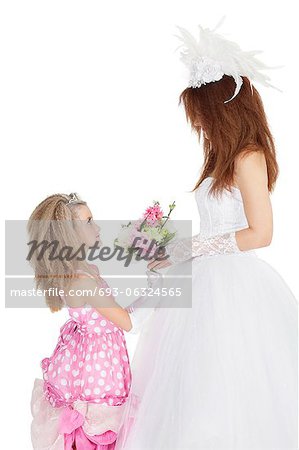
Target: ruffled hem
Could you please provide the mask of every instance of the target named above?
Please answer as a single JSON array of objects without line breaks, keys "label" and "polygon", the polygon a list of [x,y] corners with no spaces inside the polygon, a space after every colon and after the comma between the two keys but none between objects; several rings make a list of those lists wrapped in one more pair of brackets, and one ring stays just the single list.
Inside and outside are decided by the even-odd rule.
[{"label": "ruffled hem", "polygon": [[106,406],[87,402],[77,401],[71,406],[53,407],[46,398],[44,390],[44,381],[41,379],[35,379],[31,400],[31,411],[33,419],[31,425],[31,439],[34,450],[72,450],[75,442],[77,450],[114,450],[119,429],[122,419],[125,404],[118,406]]}]

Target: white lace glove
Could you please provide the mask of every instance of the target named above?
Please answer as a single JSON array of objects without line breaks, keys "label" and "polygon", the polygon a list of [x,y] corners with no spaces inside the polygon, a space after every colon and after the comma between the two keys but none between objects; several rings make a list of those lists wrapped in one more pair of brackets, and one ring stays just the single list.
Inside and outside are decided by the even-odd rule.
[{"label": "white lace glove", "polygon": [[[142,326],[145,322],[152,314],[156,308],[161,299],[161,295],[154,294],[153,290],[163,287],[163,278],[161,273],[148,270],[146,272],[147,276],[147,280],[148,286],[145,295],[138,298],[131,304],[126,308],[129,314],[132,324],[132,328],[128,332],[134,334],[140,331]],[[146,304],[151,303],[151,308]],[[150,296],[147,295],[150,293]]]},{"label": "white lace glove", "polygon": [[233,253],[239,253],[243,252],[238,247],[234,231],[226,233],[207,238],[203,237],[199,234],[193,236],[169,243],[166,247],[166,252],[169,256],[168,261],[175,264],[188,260],[194,257],[199,257],[207,255],[210,256],[218,254]]}]

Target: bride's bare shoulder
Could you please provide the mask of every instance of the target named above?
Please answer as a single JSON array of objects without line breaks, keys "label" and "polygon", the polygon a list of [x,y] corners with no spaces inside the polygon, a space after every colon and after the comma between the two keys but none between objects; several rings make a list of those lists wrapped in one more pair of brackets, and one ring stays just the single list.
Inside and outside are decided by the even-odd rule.
[{"label": "bride's bare shoulder", "polygon": [[248,146],[243,150],[239,153],[235,159],[234,169],[235,173],[235,179],[238,185],[245,179],[251,179],[253,182],[255,177],[263,178],[267,181],[267,167],[265,154],[262,148],[255,146]]}]

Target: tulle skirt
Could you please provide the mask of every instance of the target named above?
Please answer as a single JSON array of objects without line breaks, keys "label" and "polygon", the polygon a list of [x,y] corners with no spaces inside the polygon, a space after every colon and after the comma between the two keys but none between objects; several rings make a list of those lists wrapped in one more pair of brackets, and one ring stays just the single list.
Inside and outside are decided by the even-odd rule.
[{"label": "tulle skirt", "polygon": [[31,430],[31,437],[32,445],[34,450],[72,450],[74,442],[76,445],[76,450],[114,450],[116,441],[124,410],[124,405],[118,406],[103,405],[79,400],[68,406],[53,407],[46,397],[44,389],[44,380],[36,378],[34,382],[31,399],[31,411],[32,415]]},{"label": "tulle skirt", "polygon": [[[296,450],[298,446],[298,303],[291,291],[277,271],[253,252],[238,254],[228,254],[192,259],[192,308],[158,308],[141,332],[132,365],[133,380],[115,450],[218,450],[222,449],[237,450]],[[171,268],[167,274],[184,273],[186,262]]]}]

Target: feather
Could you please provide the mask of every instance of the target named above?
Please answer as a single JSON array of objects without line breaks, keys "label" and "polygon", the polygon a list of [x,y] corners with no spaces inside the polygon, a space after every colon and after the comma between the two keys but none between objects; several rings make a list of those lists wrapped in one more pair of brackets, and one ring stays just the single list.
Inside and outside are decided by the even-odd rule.
[{"label": "feather", "polygon": [[267,66],[255,56],[263,52],[259,50],[243,51],[238,44],[227,38],[215,32],[223,23],[225,17],[224,15],[220,21],[213,30],[198,25],[199,31],[199,35],[198,39],[192,35],[189,31],[182,27],[176,25],[181,35],[174,35],[182,42],[177,49],[181,48],[180,59],[187,67],[190,75],[189,82],[189,87],[199,87],[203,84],[219,80],[225,74],[233,77],[236,84],[235,91],[231,99],[225,101],[225,103],[231,101],[239,92],[243,83],[242,76],[247,77],[250,81],[252,90],[252,81],[257,81],[265,86],[274,88],[281,92],[281,90],[270,84],[270,77],[261,71],[267,69],[276,69],[284,66]]}]

